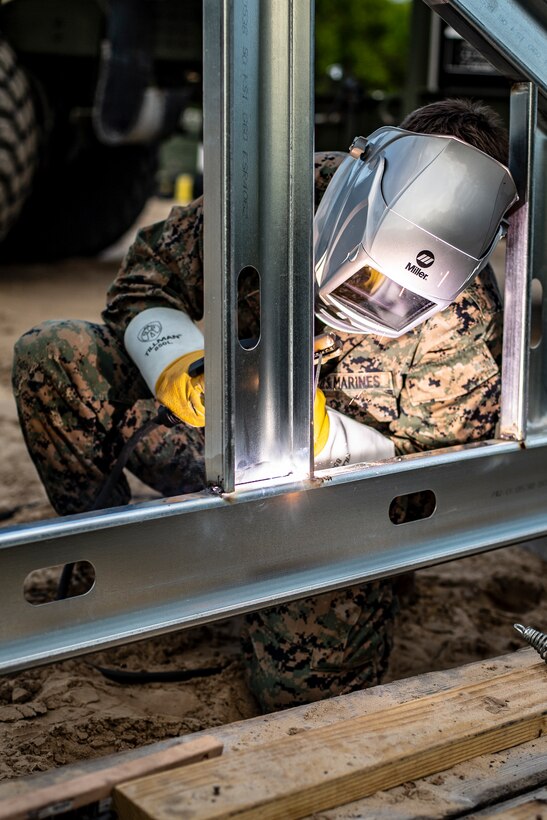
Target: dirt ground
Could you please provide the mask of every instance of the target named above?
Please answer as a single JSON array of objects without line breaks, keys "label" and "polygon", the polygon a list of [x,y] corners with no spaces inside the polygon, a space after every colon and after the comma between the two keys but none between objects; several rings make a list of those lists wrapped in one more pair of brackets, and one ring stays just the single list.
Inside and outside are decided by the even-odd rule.
[{"label": "dirt ground", "polygon": [[[0,678],[0,779],[7,779],[127,749],[256,715],[258,708],[246,689],[238,642],[238,619],[193,629]],[[508,653],[524,645],[512,626],[515,621],[547,630],[547,577],[540,553],[523,547],[513,547],[418,571],[402,599],[387,681]],[[70,317],[97,320],[104,301],[104,292],[115,273],[127,242],[127,237],[100,260],[71,260],[52,266],[0,267],[0,436],[4,457],[0,462],[0,527],[54,516],[28,455],[19,428],[9,385],[13,342],[22,332],[44,319]],[[124,685],[107,679],[96,669],[98,665],[137,671],[222,667],[217,674],[183,681]],[[140,221],[145,224],[163,216],[169,205],[160,200],[152,202]],[[146,496],[145,486],[133,483],[136,498]],[[542,543],[536,549],[546,554]]]}]

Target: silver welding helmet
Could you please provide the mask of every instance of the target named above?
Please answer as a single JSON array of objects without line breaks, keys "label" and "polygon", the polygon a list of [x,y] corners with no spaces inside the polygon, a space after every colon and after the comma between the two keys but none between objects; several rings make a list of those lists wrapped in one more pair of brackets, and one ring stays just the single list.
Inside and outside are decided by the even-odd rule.
[{"label": "silver welding helmet", "polygon": [[393,127],[382,127],[367,139],[357,138],[329,184],[317,211],[314,222],[314,248],[316,287],[316,315],[328,325],[338,330],[398,337],[451,303],[485,265],[504,230],[503,216],[517,198],[515,184],[507,168],[483,152],[454,137],[414,133]]}]

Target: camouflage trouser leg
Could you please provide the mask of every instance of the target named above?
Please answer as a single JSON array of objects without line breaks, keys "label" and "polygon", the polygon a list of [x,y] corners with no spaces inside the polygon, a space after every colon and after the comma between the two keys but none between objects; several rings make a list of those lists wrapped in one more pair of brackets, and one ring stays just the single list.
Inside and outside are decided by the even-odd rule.
[{"label": "camouflage trouser leg", "polygon": [[[106,326],[79,321],[66,320],[45,323],[23,335],[16,344],[13,369],[13,385],[21,425],[28,449],[54,508],[61,516],[91,509],[123,445],[143,423],[157,413],[158,406],[136,368],[117,339]],[[138,444],[127,465],[128,469],[151,487],[165,495],[173,495],[204,487],[203,448],[203,431],[182,425],[171,429],[157,427]],[[105,507],[129,503],[130,492],[127,480],[123,476]]]},{"label": "camouflage trouser leg", "polygon": [[250,688],[264,710],[269,711],[319,700],[377,684],[385,673],[392,644],[393,620],[396,609],[396,602],[391,582],[381,580],[292,602],[247,615],[242,637]]}]

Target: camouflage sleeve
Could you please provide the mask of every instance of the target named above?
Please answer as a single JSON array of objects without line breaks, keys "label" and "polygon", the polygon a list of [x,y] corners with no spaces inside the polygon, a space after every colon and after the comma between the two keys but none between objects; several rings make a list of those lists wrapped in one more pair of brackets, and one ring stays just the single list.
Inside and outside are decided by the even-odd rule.
[{"label": "camouflage sleeve", "polygon": [[122,334],[132,318],[143,310],[157,306],[168,307],[184,311],[196,322],[203,316],[203,259],[202,236],[203,216],[202,197],[186,206],[175,206],[166,220],[140,230],[107,294],[107,304],[103,314],[104,321],[118,334]]},{"label": "camouflage sleeve", "polygon": [[501,341],[501,307],[494,292],[480,278],[448,308],[424,323],[412,363],[405,376],[400,398],[400,410],[398,418],[390,423],[391,437],[399,454],[443,447],[491,438],[494,434],[499,414],[500,381],[499,360]]}]

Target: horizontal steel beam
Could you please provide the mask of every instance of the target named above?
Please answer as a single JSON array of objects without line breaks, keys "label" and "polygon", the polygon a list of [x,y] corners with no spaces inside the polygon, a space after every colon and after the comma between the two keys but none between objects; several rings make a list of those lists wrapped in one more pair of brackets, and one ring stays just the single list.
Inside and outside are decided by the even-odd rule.
[{"label": "horizontal steel beam", "polygon": [[[364,468],[352,468],[299,483],[250,487],[222,497],[206,493],[14,527],[0,532],[0,670],[8,672],[255,609],[287,600],[545,535],[547,531],[547,441],[544,437],[525,449],[512,442],[496,442],[407,457]],[[96,582],[86,595],[35,606],[23,599],[23,581],[31,571],[65,562],[87,560],[96,568]],[[388,516],[393,497],[424,490],[434,491],[437,503],[432,517],[395,526]]]}]

